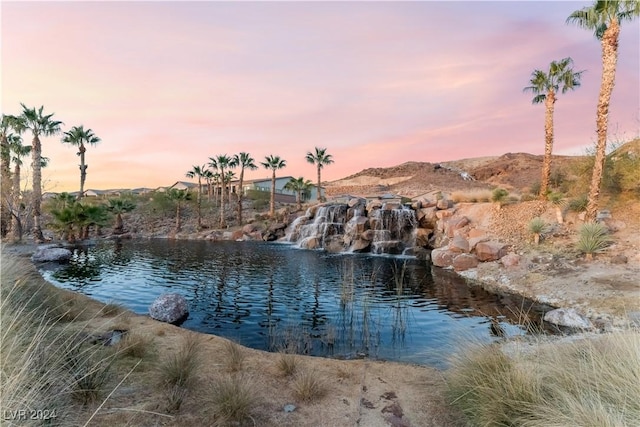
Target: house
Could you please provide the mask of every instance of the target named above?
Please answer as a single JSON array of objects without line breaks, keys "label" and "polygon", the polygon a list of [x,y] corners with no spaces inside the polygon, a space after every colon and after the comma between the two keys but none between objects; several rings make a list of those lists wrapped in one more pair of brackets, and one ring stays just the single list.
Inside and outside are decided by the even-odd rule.
[{"label": "house", "polygon": [[[243,181],[243,194],[247,194],[247,191],[254,190],[271,192],[271,178],[266,178],[262,179],[247,180]],[[286,176],[282,177],[276,177],[275,190],[276,195],[286,195],[293,196],[295,201],[296,192],[284,188],[287,183],[294,177],[291,176]],[[311,185],[307,198],[303,197],[303,201],[313,200],[317,200],[317,186]],[[230,185],[235,184],[236,186],[240,183],[237,181],[232,181]],[[322,195],[324,195],[324,189],[322,186],[320,189]]]},{"label": "house", "polygon": [[172,186],[167,187],[167,189],[188,190],[197,190],[198,185],[195,183],[180,181],[175,182]]}]

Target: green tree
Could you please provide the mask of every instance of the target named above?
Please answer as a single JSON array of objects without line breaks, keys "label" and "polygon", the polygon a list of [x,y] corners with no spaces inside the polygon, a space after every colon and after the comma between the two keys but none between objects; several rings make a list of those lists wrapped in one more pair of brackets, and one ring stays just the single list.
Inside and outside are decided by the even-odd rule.
[{"label": "green tree", "polygon": [[32,167],[33,179],[32,177],[33,217],[34,223],[32,232],[34,241],[39,243],[44,241],[41,225],[42,180],[41,170],[42,166],[42,150],[40,137],[52,136],[59,133],[62,122],[53,119],[53,114],[49,114],[45,115],[43,111],[44,107],[42,105],[39,109],[33,108],[29,108],[22,104],[23,111],[20,117],[20,125],[24,130],[29,129],[33,135],[32,144]]},{"label": "green tree", "polygon": [[606,154],[608,119],[609,104],[614,85],[617,64],[620,24],[625,20],[630,21],[640,15],[640,2],[636,0],[598,0],[591,6],[573,12],[567,19],[567,23],[572,23],[580,27],[594,32],[595,37],[601,42],[602,54],[602,74],[596,116],[597,140],[595,161],[590,186],[585,221],[595,221],[597,214]]},{"label": "green tree", "polygon": [[102,205],[86,205],[82,204],[82,213],[80,216],[78,223],[81,239],[88,239],[89,237],[91,227],[95,226],[100,234],[100,229],[106,225],[109,218],[108,210],[106,206]]},{"label": "green tree", "polygon": [[308,152],[306,155],[306,160],[312,164],[316,164],[317,168],[317,200],[320,201],[322,200],[321,183],[321,172],[322,168],[326,165],[332,164],[334,161],[331,155],[326,153],[326,148],[315,147],[315,152]]},{"label": "green tree", "polygon": [[56,197],[56,206],[51,211],[54,220],[53,227],[61,232],[61,238],[71,243],[75,242],[80,236],[76,236],[76,226],[82,221],[83,209],[82,205],[77,202],[75,198],[67,193],[62,193]]},{"label": "green tree", "polygon": [[0,222],[0,233],[2,237],[6,236],[9,226],[10,211],[8,205],[12,199],[11,194],[12,189],[10,185],[6,185],[12,181],[10,167],[11,157],[10,144],[10,140],[19,135],[23,129],[17,117],[10,115],[2,114],[0,126],[0,181],[6,184],[1,186]]},{"label": "green tree", "polygon": [[95,146],[102,140],[95,135],[91,129],[84,129],[83,125],[73,127],[68,131],[63,133],[62,142],[63,143],[78,147],[77,155],[80,157],[80,163],[79,167],[80,171],[80,190],[77,198],[80,199],[84,196],[84,188],[86,177],[86,171],[88,166],[85,162],[86,145],[90,145]]},{"label": "green tree", "polygon": [[136,207],[134,203],[127,199],[119,198],[114,199],[110,199],[108,203],[107,210],[116,215],[116,221],[113,230],[113,234],[120,234],[124,233],[124,225],[122,215],[125,213],[133,211]]},{"label": "green tree", "polygon": [[552,61],[547,71],[535,69],[532,73],[530,81],[531,86],[524,87],[524,92],[531,92],[535,95],[531,103],[536,104],[544,102],[546,110],[545,117],[545,151],[543,163],[540,191],[539,195],[541,199],[545,198],[548,190],[551,172],[551,166],[554,137],[554,127],[553,123],[554,107],[557,97],[559,91],[564,94],[568,91],[580,86],[580,81],[583,71],[576,72],[572,70],[573,61],[569,56],[559,61]]},{"label": "green tree", "polygon": [[237,213],[239,226],[243,224],[242,203],[243,203],[244,191],[243,187],[244,183],[244,173],[245,169],[254,170],[258,168],[250,154],[245,152],[241,152],[241,153],[234,155],[234,161],[240,169],[239,180],[238,193],[238,202]]},{"label": "green tree", "polygon": [[265,161],[260,164],[266,169],[271,169],[272,171],[271,189],[270,204],[270,218],[274,218],[275,214],[275,202],[276,170],[284,168],[286,165],[286,161],[280,158],[279,156],[270,155],[265,157]]},{"label": "green tree", "polygon": [[303,176],[298,178],[292,178],[285,184],[284,188],[288,190],[292,191],[296,193],[296,198],[297,210],[301,210],[301,206],[302,198],[303,194],[308,193],[313,184],[310,180],[305,180]]},{"label": "green tree", "polygon": [[229,168],[234,166],[233,158],[225,154],[219,155],[214,158],[210,158],[211,162],[208,164],[211,166],[215,165],[215,168],[219,170],[222,184],[222,190],[220,194],[220,228],[226,228],[225,213],[225,197],[224,199],[225,191],[225,169]]},{"label": "green tree", "polygon": [[206,164],[201,166],[194,166],[191,170],[186,173],[186,177],[193,179],[195,177],[198,181],[197,206],[197,225],[198,229],[202,229],[201,216],[201,203],[202,183],[201,181],[204,176],[206,179]]},{"label": "green tree", "polygon": [[9,211],[11,215],[11,233],[13,242],[21,241],[23,232],[22,221],[20,214],[22,210],[21,191],[21,174],[22,158],[30,154],[32,146],[22,146],[22,138],[17,135],[8,135],[8,141],[10,154],[14,167],[11,197],[6,200],[10,204]]},{"label": "green tree", "polygon": [[183,203],[191,199],[191,194],[186,190],[180,190],[173,188],[168,191],[167,194],[168,198],[176,203],[176,216],[175,231],[176,233],[181,231],[181,208]]}]

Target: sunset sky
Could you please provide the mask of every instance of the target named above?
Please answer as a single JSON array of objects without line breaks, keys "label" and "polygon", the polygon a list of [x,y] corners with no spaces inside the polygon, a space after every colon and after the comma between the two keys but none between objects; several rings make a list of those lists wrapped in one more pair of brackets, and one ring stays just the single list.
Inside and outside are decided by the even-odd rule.
[{"label": "sunset sky", "polygon": [[[542,154],[544,142],[544,105],[531,105],[533,95],[522,92],[535,68],[546,69],[551,61],[571,56],[577,70],[585,70],[580,89],[560,96],[556,104],[554,153],[581,154],[595,142],[595,114],[601,74],[600,45],[591,32],[564,23],[570,13],[591,4],[585,2],[84,2],[1,2],[2,113],[19,114],[21,102],[32,108],[44,105],[45,112],[64,122],[63,131],[79,124],[92,129],[103,141],[87,150],[88,173],[85,188],[103,189],[163,186],[185,178],[186,171],[216,155],[247,151],[259,162],[272,153],[288,161],[281,173],[315,180],[315,168],[303,159],[314,146],[326,147],[336,162],[324,169],[323,179],[336,180],[369,167],[387,167],[410,161],[434,162],[517,152]],[[610,139],[627,140],[640,134],[640,22],[622,24],[617,75],[610,111]],[[61,144],[59,136],[43,139],[43,154],[52,161],[44,173],[44,191],[76,191],[79,187],[78,157],[74,148]],[[263,167],[247,177],[260,178],[271,176]]]}]

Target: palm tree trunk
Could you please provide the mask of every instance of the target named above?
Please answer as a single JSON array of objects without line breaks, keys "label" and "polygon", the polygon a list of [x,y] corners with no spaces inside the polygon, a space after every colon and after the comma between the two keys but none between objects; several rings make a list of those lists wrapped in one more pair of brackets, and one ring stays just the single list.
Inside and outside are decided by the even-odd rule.
[{"label": "palm tree trunk", "polygon": [[19,215],[20,215],[20,176],[21,170],[20,163],[16,162],[14,169],[13,182],[11,210],[11,232],[13,242],[20,242],[22,238],[22,227]]},{"label": "palm tree trunk", "polygon": [[220,197],[221,197],[220,206],[220,228],[226,228],[225,215],[225,188],[224,169],[225,168],[221,167],[222,185],[222,189]]},{"label": "palm tree trunk", "polygon": [[322,201],[321,190],[321,165],[322,164],[318,163],[317,170],[317,201],[320,202]]},{"label": "palm tree trunk", "polygon": [[275,194],[276,174],[275,169],[273,169],[272,176],[271,184],[270,205],[270,218],[274,219],[275,213]]},{"label": "palm tree trunk", "polygon": [[80,172],[80,192],[77,198],[80,201],[84,195],[84,186],[86,178],[86,169],[89,167],[85,163],[85,153],[86,149],[82,143],[79,145],[80,165],[79,164]]},{"label": "palm tree trunk", "polygon": [[10,153],[9,144],[6,135],[2,135],[2,138],[0,142],[0,157],[1,181],[6,184],[1,186],[1,191],[0,220],[0,232],[2,237],[4,237],[9,229],[9,223],[8,218],[10,217],[9,213],[10,209],[8,205],[11,195],[11,187],[5,183],[11,182],[10,163]]},{"label": "palm tree trunk", "polygon": [[585,221],[595,221],[597,214],[600,193],[606,155],[608,116],[609,106],[611,95],[615,82],[615,76],[617,60],[618,37],[620,31],[619,22],[615,19],[610,22],[603,35],[602,40],[602,54],[603,70],[600,90],[597,108],[597,142],[594,165],[588,198],[588,202],[586,210]]},{"label": "palm tree trunk", "polygon": [[296,199],[297,205],[297,209],[298,211],[301,210],[301,191],[299,188],[297,191]]},{"label": "palm tree trunk", "polygon": [[554,91],[550,91],[546,97],[545,104],[546,108],[545,119],[545,150],[542,169],[541,184],[539,197],[542,201],[546,198],[549,184],[551,169],[552,153],[554,138],[554,128],[553,123],[554,105],[556,100]]},{"label": "palm tree trunk", "polygon": [[201,191],[202,193],[201,179],[199,175],[198,180],[198,186],[197,207],[197,227],[199,231],[202,227],[201,218]]},{"label": "palm tree trunk", "polygon": [[32,195],[33,199],[33,217],[34,223],[32,232],[34,243],[40,243],[44,242],[44,237],[42,231],[40,222],[41,216],[42,185],[41,166],[41,143],[37,135],[34,135],[32,143],[32,152],[33,190]]},{"label": "palm tree trunk", "polygon": [[113,229],[114,234],[120,234],[124,231],[123,222],[122,216],[121,213],[117,213],[116,216],[116,221],[115,225],[114,230]]},{"label": "palm tree trunk", "polygon": [[238,224],[242,227],[243,221],[242,213],[243,209],[242,203],[243,199],[243,185],[244,169],[244,165],[241,169],[239,179],[239,187],[237,195],[238,197],[238,206],[237,210],[238,214]]},{"label": "palm tree trunk", "polygon": [[176,216],[175,231],[176,233],[180,231],[181,229],[181,214],[180,212],[181,208],[179,200],[176,205]]}]

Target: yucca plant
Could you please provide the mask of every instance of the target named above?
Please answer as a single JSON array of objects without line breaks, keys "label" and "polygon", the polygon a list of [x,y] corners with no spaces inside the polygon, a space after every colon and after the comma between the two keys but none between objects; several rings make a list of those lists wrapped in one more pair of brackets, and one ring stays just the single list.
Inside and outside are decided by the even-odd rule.
[{"label": "yucca plant", "polygon": [[538,246],[541,235],[545,233],[548,229],[548,225],[543,219],[539,217],[535,217],[529,222],[528,227],[528,231],[533,235],[535,244]]},{"label": "yucca plant", "polygon": [[492,201],[498,204],[498,206],[501,206],[504,201],[506,200],[509,193],[508,191],[502,188],[497,188],[492,191]]},{"label": "yucca plant", "polygon": [[579,238],[577,244],[577,248],[580,252],[584,253],[587,260],[592,260],[594,254],[602,251],[611,244],[612,241],[609,235],[607,227],[600,223],[594,222],[587,222],[580,227],[579,232]]}]

